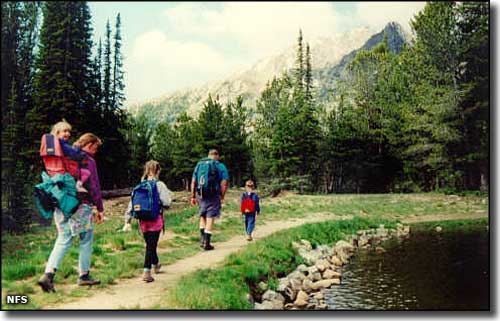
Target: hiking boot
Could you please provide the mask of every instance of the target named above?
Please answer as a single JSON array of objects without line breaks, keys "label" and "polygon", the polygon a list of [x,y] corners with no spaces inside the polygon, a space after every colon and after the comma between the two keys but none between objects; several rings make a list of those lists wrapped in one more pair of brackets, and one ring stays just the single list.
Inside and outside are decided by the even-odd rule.
[{"label": "hiking boot", "polygon": [[161,264],[159,263],[155,266],[154,267],[154,273],[156,274],[160,273]]},{"label": "hiking boot", "polygon": [[143,278],[142,277],[143,281],[150,283],[148,282],[153,282],[154,280],[154,279],[151,274],[151,271],[144,271]]},{"label": "hiking boot", "polygon": [[205,235],[204,228],[200,228],[200,247],[203,248],[205,247]]},{"label": "hiking boot", "polygon": [[41,287],[44,292],[55,292],[53,280],[54,276],[54,273],[45,273],[37,282],[37,284]]},{"label": "hiking boot", "polygon": [[84,286],[89,285],[87,286],[97,285],[101,283],[100,281],[95,279],[91,276],[88,274],[86,274],[82,276],[78,279],[78,285],[80,286]]},{"label": "hiking boot", "polygon": [[251,234],[247,234],[246,240],[248,241],[252,241],[252,237]]},{"label": "hiking boot", "polygon": [[206,233],[205,236],[205,241],[204,250],[208,251],[209,250],[213,250],[214,248],[210,243],[210,241],[212,234]]}]

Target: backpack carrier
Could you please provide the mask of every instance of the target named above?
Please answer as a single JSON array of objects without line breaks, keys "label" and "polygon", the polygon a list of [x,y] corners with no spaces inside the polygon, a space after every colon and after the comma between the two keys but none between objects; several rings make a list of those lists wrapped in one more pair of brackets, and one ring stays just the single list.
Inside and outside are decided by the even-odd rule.
[{"label": "backpack carrier", "polygon": [[50,177],[54,176],[58,173],[62,175],[68,173],[72,176],[77,180],[80,178],[79,162],[65,157],[59,142],[58,138],[51,134],[44,134],[41,139],[40,154],[46,171]]},{"label": "backpack carrier", "polygon": [[197,166],[196,189],[201,198],[205,198],[217,195],[220,189],[220,183],[219,172],[217,168],[217,161],[209,158],[205,158],[198,162]]}]

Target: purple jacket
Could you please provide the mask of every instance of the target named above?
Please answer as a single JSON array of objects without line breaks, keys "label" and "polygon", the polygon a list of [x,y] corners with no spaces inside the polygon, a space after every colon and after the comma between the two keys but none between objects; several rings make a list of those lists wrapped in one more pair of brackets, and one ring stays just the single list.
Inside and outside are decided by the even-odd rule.
[{"label": "purple jacket", "polygon": [[94,204],[100,212],[104,210],[103,205],[101,190],[97,169],[96,163],[93,157],[89,154],[84,151],[81,152],[87,155],[88,163],[87,169],[91,172],[90,179],[90,192]]}]

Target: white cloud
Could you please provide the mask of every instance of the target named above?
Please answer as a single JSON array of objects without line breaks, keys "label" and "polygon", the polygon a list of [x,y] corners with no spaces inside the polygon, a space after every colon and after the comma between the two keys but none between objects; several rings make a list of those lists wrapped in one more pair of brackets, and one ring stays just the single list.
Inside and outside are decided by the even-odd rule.
[{"label": "white cloud", "polygon": [[[223,55],[204,43],[191,41],[182,42],[168,39],[162,31],[153,30],[142,34],[134,42],[131,54],[128,60],[129,67],[127,81],[128,94],[131,102],[143,97],[154,97],[171,90],[194,84],[200,84],[209,79],[214,79],[223,75],[233,66],[232,62],[224,59]],[[129,77],[133,75],[143,75],[139,77]]]},{"label": "white cloud", "polygon": [[378,29],[382,29],[389,21],[395,21],[399,23],[408,31],[410,30],[409,21],[417,13],[425,7],[426,2],[357,2],[357,11],[355,14],[355,18],[360,20],[360,22]]},{"label": "white cloud", "polygon": [[319,36],[326,36],[336,32],[336,24],[342,19],[334,11],[331,3],[321,2],[228,2],[223,4],[222,9],[208,9],[199,4],[181,4],[164,12],[172,28],[178,32],[203,36],[222,41],[232,41],[238,43],[241,49],[254,56],[262,56],[281,49],[293,43],[297,37],[299,28],[303,30],[305,38],[309,39]]}]

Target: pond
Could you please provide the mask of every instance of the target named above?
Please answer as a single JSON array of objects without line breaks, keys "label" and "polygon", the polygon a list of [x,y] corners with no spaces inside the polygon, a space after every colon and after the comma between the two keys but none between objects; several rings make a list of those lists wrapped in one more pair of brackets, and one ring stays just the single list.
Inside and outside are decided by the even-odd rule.
[{"label": "pond", "polygon": [[330,310],[490,310],[489,233],[484,224],[466,228],[460,227],[449,229],[445,228],[439,233],[434,229],[421,227],[412,230],[410,239],[387,241],[384,246],[386,253],[378,253],[368,250],[360,250],[342,270],[342,284],[331,288],[325,291],[325,302]]}]

